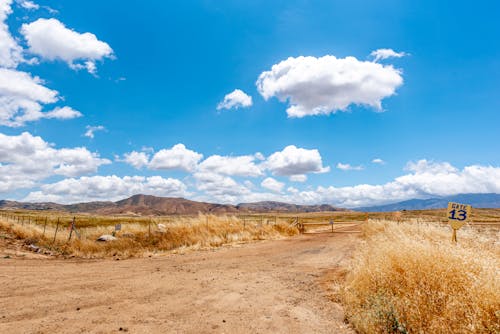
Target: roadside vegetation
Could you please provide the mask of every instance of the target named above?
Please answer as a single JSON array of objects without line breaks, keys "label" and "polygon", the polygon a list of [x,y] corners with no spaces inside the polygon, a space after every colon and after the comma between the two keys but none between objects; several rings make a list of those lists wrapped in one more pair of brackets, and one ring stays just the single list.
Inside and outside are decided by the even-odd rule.
[{"label": "roadside vegetation", "polygon": [[[45,218],[39,217],[35,219],[23,222],[16,218],[0,218],[0,228],[17,237],[24,240],[25,244],[58,254],[87,258],[114,256],[129,257],[150,255],[154,253],[161,252],[188,249],[197,249],[219,247],[223,245],[245,242],[254,240],[277,239],[298,234],[298,229],[292,226],[286,221],[276,221],[268,219],[252,220],[229,216],[200,215],[190,217],[168,217],[164,219],[143,218],[139,219],[103,217],[102,223],[95,217],[86,219],[76,218],[76,229],[72,233],[70,228],[72,220],[68,217],[56,219],[52,217],[45,222]],[[113,234],[116,239],[111,241],[101,242],[96,241],[100,236]],[[121,224],[121,230],[114,232],[114,224]]]},{"label": "roadside vegetation", "polygon": [[359,333],[500,333],[500,233],[497,229],[465,227],[458,232],[458,244],[451,243],[451,228],[436,223],[369,221],[363,228],[363,242],[353,259],[347,274],[345,284],[341,292],[341,300],[344,305],[347,319]]}]

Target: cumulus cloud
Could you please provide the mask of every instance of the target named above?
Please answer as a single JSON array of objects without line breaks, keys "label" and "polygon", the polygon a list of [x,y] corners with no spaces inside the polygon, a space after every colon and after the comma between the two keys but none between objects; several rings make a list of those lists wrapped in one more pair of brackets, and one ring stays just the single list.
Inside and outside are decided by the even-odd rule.
[{"label": "cumulus cloud", "polygon": [[[50,104],[54,104],[62,99],[57,91],[46,87],[44,81],[38,77],[16,69],[19,64],[23,62],[34,62],[23,59],[23,50],[9,32],[9,28],[6,22],[8,15],[12,13],[12,0],[0,1],[0,125],[12,127],[24,126],[26,122],[36,121],[42,119],[70,119],[83,116],[80,112],[67,106],[56,107],[49,111],[44,111],[44,106]],[[28,1],[22,1],[18,3],[28,9],[37,7],[35,3]]]},{"label": "cumulus cloud", "polygon": [[286,147],[281,151],[273,153],[272,155],[268,157],[265,163],[266,168],[276,175],[289,176],[293,176],[302,175],[308,173],[323,173],[328,172],[331,168],[323,166],[321,155],[317,149],[310,149],[297,148],[294,144]]},{"label": "cumulus cloud", "polygon": [[44,82],[39,77],[33,77],[28,73],[6,68],[0,68],[0,125],[15,127],[22,126],[27,122],[39,120],[44,118],[51,119],[69,119],[83,116],[80,112],[68,107],[58,107],[48,112],[43,111],[43,105],[57,102],[60,98],[58,92],[50,89],[44,86]]},{"label": "cumulus cloud", "polygon": [[22,25],[21,32],[25,38],[29,47],[29,51],[43,58],[51,61],[56,60],[61,60],[67,63],[73,69],[81,69],[85,68],[89,73],[95,74],[96,70],[96,61],[113,57],[113,49],[105,42],[98,40],[94,34],[88,32],[84,33],[80,33],[68,28],[61,22],[55,18],[47,19],[42,18],[33,22]]},{"label": "cumulus cloud", "polygon": [[84,136],[92,139],[94,138],[96,130],[97,131],[104,131],[106,130],[104,126],[100,125],[96,126],[93,126],[87,125],[86,128],[87,131],[84,134]]},{"label": "cumulus cloud", "polygon": [[40,137],[34,136],[27,132],[25,132],[20,135],[14,136],[10,136],[0,133],[0,192],[6,192],[22,188],[33,187],[38,182],[54,175],[59,175],[69,177],[73,177],[96,172],[101,165],[110,164],[109,160],[100,158],[98,154],[90,152],[85,147],[55,149]]},{"label": "cumulus cloud", "polygon": [[382,165],[386,164],[385,163],[385,161],[379,158],[374,158],[372,161],[372,163]]},{"label": "cumulus cloud", "polygon": [[74,178],[70,178],[54,183],[41,186],[39,191],[30,192],[24,200],[32,202],[43,201],[52,201],[60,203],[70,203],[101,200],[106,201],[115,201],[137,194],[144,194],[162,196],[183,197],[187,195],[187,188],[185,184],[179,180],[171,178],[165,178],[158,176],[145,177],[143,176],[130,176],[120,177],[113,175],[109,176],[97,176]]},{"label": "cumulus cloud", "polygon": [[285,186],[285,184],[276,180],[276,179],[269,177],[268,177],[262,181],[261,184],[262,187],[277,193],[281,193],[283,189]]},{"label": "cumulus cloud", "polygon": [[283,102],[287,101],[290,105],[287,110],[288,117],[301,117],[313,115],[328,114],[338,111],[344,111],[351,105],[365,105],[382,112],[382,99],[393,95],[398,87],[402,85],[403,81],[401,71],[391,66],[368,61],[360,61],[354,57],[338,58],[331,55],[320,57],[291,57],[272,66],[271,70],[263,72],[259,77],[256,83],[259,93],[267,100],[273,96]]},{"label": "cumulus cloud", "polygon": [[25,9],[30,10],[37,10],[41,7],[39,5],[32,1],[26,0],[18,0],[17,3],[22,7]]},{"label": "cumulus cloud", "polygon": [[149,164],[149,168],[156,170],[183,170],[189,172],[193,171],[196,167],[199,161],[202,159],[203,155],[194,151],[188,149],[182,144],[178,144],[169,149],[163,149],[159,151],[154,155]]},{"label": "cumulus cloud", "polygon": [[233,108],[237,109],[241,107],[246,108],[252,106],[252,97],[248,95],[240,89],[236,89],[230,93],[225,96],[223,101],[218,104],[217,110],[225,109],[229,109],[228,110]]},{"label": "cumulus cloud", "polygon": [[445,196],[466,193],[500,193],[500,167],[474,165],[465,167],[461,170],[446,162],[438,163],[426,160],[422,160],[415,162],[410,162],[406,169],[411,173],[398,177],[393,181],[380,185],[372,185],[364,184],[346,187],[319,187],[314,190],[303,191],[295,195],[294,200],[299,202],[312,203],[328,203],[343,207],[355,207],[377,205],[417,198],[426,198],[440,196]]},{"label": "cumulus cloud", "polygon": [[255,177],[263,174],[260,166],[256,165],[255,162],[256,157],[249,155],[231,157],[233,156],[228,156],[212,155],[199,164],[198,169],[202,171],[232,176]]},{"label": "cumulus cloud", "polygon": [[382,60],[390,58],[400,58],[409,54],[402,52],[395,52],[394,50],[390,49],[377,49],[379,50],[372,51],[370,55],[374,57],[374,62],[379,62],[377,61]]},{"label": "cumulus cloud", "polygon": [[16,41],[10,33],[9,28],[6,22],[7,18],[12,12],[12,0],[4,0],[0,2],[0,67],[11,68],[15,68],[19,63],[23,61],[22,51],[23,51],[21,47]]},{"label": "cumulus cloud", "polygon": [[231,177],[209,172],[195,172],[193,175],[196,181],[196,189],[204,194],[199,198],[213,202],[215,201],[223,203],[234,203],[252,194],[251,190],[248,187],[237,182]]},{"label": "cumulus cloud", "polygon": [[134,167],[134,168],[139,169],[148,165],[149,161],[149,156],[147,153],[143,152],[131,151],[133,152],[126,153],[124,154],[124,158],[121,160],[119,160],[127,163]]},{"label": "cumulus cloud", "polygon": [[360,165],[358,166],[353,166],[347,163],[346,164],[342,163],[339,162],[336,166],[336,168],[341,170],[346,171],[354,170],[359,171],[364,169],[364,167]]},{"label": "cumulus cloud", "polygon": [[290,181],[295,182],[306,182],[307,180],[307,175],[302,174],[298,174],[296,175],[291,175],[289,178]]}]

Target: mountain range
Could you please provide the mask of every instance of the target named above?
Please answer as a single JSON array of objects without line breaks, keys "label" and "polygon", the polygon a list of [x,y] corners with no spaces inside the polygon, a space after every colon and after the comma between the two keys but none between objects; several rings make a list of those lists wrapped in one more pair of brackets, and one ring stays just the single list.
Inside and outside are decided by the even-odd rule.
[{"label": "mountain range", "polygon": [[485,194],[462,194],[450,196],[425,199],[415,199],[378,206],[356,208],[355,211],[374,212],[387,212],[405,210],[420,210],[446,208],[449,201],[450,202],[456,202],[470,205],[476,208],[500,208],[500,194],[490,193]]},{"label": "mountain range", "polygon": [[[301,205],[270,201],[266,201],[250,203],[241,203],[236,205],[201,202],[193,201],[182,198],[160,197],[138,194],[126,199],[114,202],[108,201],[79,203],[67,205],[49,202],[34,203],[0,200],[0,209],[50,210],[54,211],[77,212],[110,215],[128,214],[143,215],[161,215],[182,214],[189,215],[201,213],[212,213],[217,214],[232,213],[236,214],[247,213],[262,213],[271,212],[276,213],[345,211],[348,210],[327,204],[317,205]],[[477,208],[500,208],[500,194],[489,193],[491,194],[465,194],[425,199],[414,199],[385,205],[355,208],[354,211],[375,212],[382,212],[406,210],[420,210],[446,208],[449,201],[469,204]]]},{"label": "mountain range", "polygon": [[212,213],[216,214],[229,213],[275,212],[287,213],[296,212],[344,211],[346,210],[329,205],[300,205],[269,201],[250,203],[243,203],[236,205],[210,203],[193,201],[182,198],[159,197],[139,194],[126,199],[114,202],[109,201],[101,202],[90,202],[64,205],[50,202],[38,203],[30,203],[4,200],[0,200],[0,209],[52,210],[57,211],[76,212],[102,214],[106,215],[117,214],[158,215]]}]

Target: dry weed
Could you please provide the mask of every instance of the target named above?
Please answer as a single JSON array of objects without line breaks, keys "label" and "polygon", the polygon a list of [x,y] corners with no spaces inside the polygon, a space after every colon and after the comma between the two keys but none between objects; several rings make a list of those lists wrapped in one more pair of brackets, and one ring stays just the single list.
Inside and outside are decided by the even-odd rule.
[{"label": "dry weed", "polygon": [[500,333],[500,248],[498,231],[490,231],[487,236],[469,228],[459,230],[457,246],[451,242],[451,232],[449,228],[437,224],[413,223],[400,223],[384,221],[369,221],[364,227],[365,241],[353,260],[342,294],[342,301],[345,306],[347,318],[358,332],[365,333]]}]

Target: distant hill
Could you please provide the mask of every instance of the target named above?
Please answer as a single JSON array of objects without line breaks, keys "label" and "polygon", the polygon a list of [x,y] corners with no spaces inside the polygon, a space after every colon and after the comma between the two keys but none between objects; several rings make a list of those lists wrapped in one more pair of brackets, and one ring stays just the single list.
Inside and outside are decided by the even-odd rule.
[{"label": "distant hill", "polygon": [[76,212],[100,214],[126,214],[149,215],[188,214],[207,213],[221,214],[226,213],[276,212],[288,213],[289,212],[307,212],[334,211],[345,210],[328,205],[299,205],[276,202],[268,202],[246,203],[235,205],[210,203],[193,201],[182,198],[159,197],[139,194],[126,199],[115,202],[93,202],[64,205],[50,202],[40,203],[30,203],[2,200],[0,202],[0,209],[50,210],[57,211]]},{"label": "distant hill", "polygon": [[450,202],[456,202],[473,205],[471,207],[482,208],[500,208],[500,194],[490,193],[486,194],[463,194],[451,196],[425,199],[414,199],[390,204],[378,206],[356,208],[355,211],[376,212],[385,212],[405,210],[420,210],[446,208],[449,201]]},{"label": "distant hill", "polygon": [[303,205],[289,204],[280,202],[268,201],[262,201],[264,202],[246,203],[242,203],[235,206],[239,209],[248,210],[246,211],[267,212],[271,211],[276,212],[303,212],[340,211],[346,209],[342,209],[329,205],[325,204],[321,205]]}]

